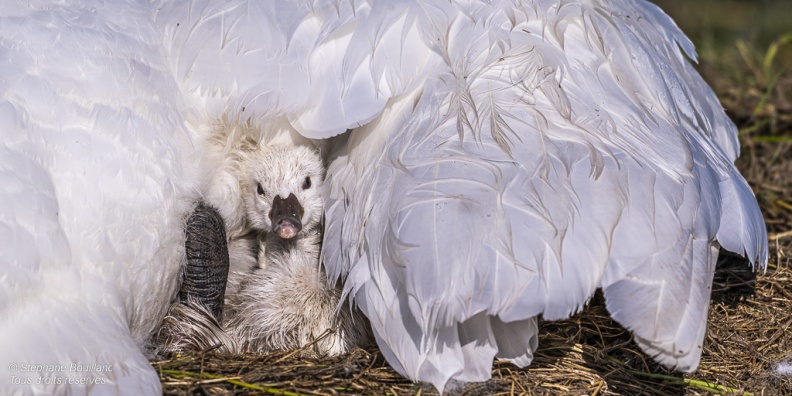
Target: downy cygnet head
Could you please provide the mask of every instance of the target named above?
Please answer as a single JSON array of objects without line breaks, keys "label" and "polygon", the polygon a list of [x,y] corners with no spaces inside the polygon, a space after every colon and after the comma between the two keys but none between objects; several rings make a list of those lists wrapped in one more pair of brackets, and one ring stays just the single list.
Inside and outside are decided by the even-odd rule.
[{"label": "downy cygnet head", "polygon": [[324,166],[321,159],[316,151],[303,146],[274,145],[261,148],[247,156],[243,165],[242,189],[248,218],[253,228],[268,232],[273,232],[284,240],[294,238],[303,229],[310,229],[318,226],[321,220],[323,209],[323,203],[320,191],[323,181]]}]

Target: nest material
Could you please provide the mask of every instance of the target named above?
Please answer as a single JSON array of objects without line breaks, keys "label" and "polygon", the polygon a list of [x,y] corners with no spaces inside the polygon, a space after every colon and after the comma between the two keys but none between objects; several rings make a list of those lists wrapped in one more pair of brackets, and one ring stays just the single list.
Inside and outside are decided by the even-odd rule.
[{"label": "nest material", "polygon": [[[496,362],[490,381],[450,389],[453,393],[469,395],[503,394],[554,395],[580,394],[595,395],[688,394],[707,394],[713,390],[741,394],[745,391],[758,395],[792,394],[792,379],[774,374],[775,366],[792,352],[792,270],[786,259],[784,265],[757,276],[755,294],[746,294],[753,282],[743,283],[719,270],[726,281],[717,284],[710,308],[708,332],[701,364],[697,372],[690,374],[674,372],[660,367],[639,350],[626,330],[612,320],[605,309],[601,295],[597,294],[584,311],[565,321],[543,322],[540,326],[540,346],[530,367],[520,369],[506,362]],[[205,352],[151,363],[160,373],[165,394],[174,395],[199,394],[373,394],[436,394],[432,386],[412,383],[391,369],[376,349],[357,350],[347,355],[324,359],[308,359],[291,352],[262,355],[233,355]]]}]

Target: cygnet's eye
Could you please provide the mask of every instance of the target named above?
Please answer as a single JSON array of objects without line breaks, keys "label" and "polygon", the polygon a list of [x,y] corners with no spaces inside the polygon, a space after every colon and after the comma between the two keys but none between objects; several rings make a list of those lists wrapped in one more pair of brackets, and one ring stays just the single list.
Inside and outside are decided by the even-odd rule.
[{"label": "cygnet's eye", "polygon": [[259,182],[257,185],[257,193],[262,196],[266,193],[265,192],[263,188]]},{"label": "cygnet's eye", "polygon": [[303,190],[308,189],[312,186],[310,177],[306,177],[302,186]]}]

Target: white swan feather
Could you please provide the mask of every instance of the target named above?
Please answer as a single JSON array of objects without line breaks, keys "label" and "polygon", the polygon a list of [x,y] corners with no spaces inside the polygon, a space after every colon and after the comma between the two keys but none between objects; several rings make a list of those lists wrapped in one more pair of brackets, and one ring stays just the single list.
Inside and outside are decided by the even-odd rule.
[{"label": "white swan feather", "polygon": [[[184,124],[179,88],[168,69],[149,6],[140,2],[114,3],[86,0],[58,4],[49,1],[5,2],[0,6],[0,171],[0,202],[0,252],[0,365],[4,371],[0,393],[128,393],[150,394],[160,392],[159,380],[142,350],[177,289],[178,269],[184,257],[182,224],[198,195],[193,191],[200,180],[184,148],[191,144]],[[71,365],[105,365],[110,371],[70,371]],[[67,371],[37,370],[41,365],[64,365]],[[69,378],[96,382],[96,384],[68,385]]]}]

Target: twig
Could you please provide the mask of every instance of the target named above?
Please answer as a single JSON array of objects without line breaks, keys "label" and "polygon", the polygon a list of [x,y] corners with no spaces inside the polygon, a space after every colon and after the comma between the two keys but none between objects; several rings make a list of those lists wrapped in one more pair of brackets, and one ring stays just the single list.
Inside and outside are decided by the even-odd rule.
[{"label": "twig", "polygon": [[309,343],[300,348],[293,351],[285,355],[279,359],[274,362],[279,363],[294,356],[295,355],[306,350],[336,331],[333,329],[327,329],[318,337],[313,340]]},{"label": "twig", "polygon": [[788,210],[792,210],[792,205],[780,199],[775,201],[775,204],[784,208]]},{"label": "twig", "polygon": [[721,385],[711,383],[707,381],[684,378],[661,374],[649,373],[633,370],[626,370],[628,373],[649,378],[666,380],[676,384],[689,386],[704,390],[717,394],[722,394],[723,392],[743,395],[748,396],[753,396],[753,393],[732,388]]},{"label": "twig", "polygon": [[771,346],[781,335],[785,334],[786,330],[792,325],[792,318],[786,322],[783,326],[776,331],[766,343],[757,350],[759,352]]},{"label": "twig", "polygon": [[197,373],[185,371],[173,370],[165,370],[162,369],[158,370],[161,375],[176,376],[185,376],[199,379],[204,378],[219,380],[227,382],[231,384],[249,389],[271,394],[289,396],[306,396],[302,394],[283,390],[275,388],[261,386],[242,381],[237,379],[204,373]]},{"label": "twig", "polygon": [[792,230],[791,230],[783,232],[772,234],[767,237],[772,240],[776,240],[792,236]]}]

